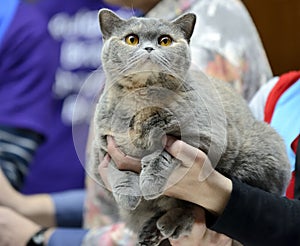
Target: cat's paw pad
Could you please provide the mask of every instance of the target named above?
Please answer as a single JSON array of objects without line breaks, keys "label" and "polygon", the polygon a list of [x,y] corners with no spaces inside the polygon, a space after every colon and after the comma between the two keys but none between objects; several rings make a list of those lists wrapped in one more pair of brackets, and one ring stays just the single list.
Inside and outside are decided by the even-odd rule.
[{"label": "cat's paw pad", "polygon": [[163,236],[167,238],[171,238],[176,239],[180,236],[189,234],[191,232],[193,224],[194,224],[194,218],[192,212],[188,211],[185,211],[188,209],[179,208],[175,208],[171,210],[170,210],[160,217],[157,222],[157,227],[160,231]]}]

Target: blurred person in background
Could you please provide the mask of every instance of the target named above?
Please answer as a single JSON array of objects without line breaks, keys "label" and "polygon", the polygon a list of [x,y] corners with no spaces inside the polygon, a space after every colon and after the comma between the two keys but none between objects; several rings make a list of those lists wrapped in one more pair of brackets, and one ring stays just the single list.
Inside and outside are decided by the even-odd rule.
[{"label": "blurred person in background", "polygon": [[[54,192],[73,189],[83,189],[84,185],[85,173],[83,169],[85,148],[88,131],[88,126],[92,110],[90,101],[101,89],[102,73],[96,71],[100,65],[100,53],[102,40],[97,21],[97,14],[99,9],[104,7],[109,8],[110,6],[102,1],[86,0],[59,1],[51,0],[39,0],[35,1],[27,1],[44,16],[43,25],[43,31],[49,33],[51,37],[55,42],[57,50],[51,50],[51,47],[45,48],[40,54],[41,59],[46,56],[42,52],[50,53],[53,58],[57,60],[56,64],[46,73],[51,73],[51,82],[47,89],[47,94],[52,97],[53,102],[56,104],[54,120],[51,124],[45,117],[45,120],[48,124],[47,131],[51,132],[47,140],[38,152],[36,156],[34,165],[31,165],[24,185],[21,190],[26,194]],[[72,120],[76,99],[78,112],[74,117],[74,129],[75,135],[73,140]],[[46,70],[50,61],[46,59],[40,65]],[[132,15],[132,11],[120,10],[121,15]],[[90,78],[87,87],[81,87],[86,79]],[[81,88],[82,88],[81,98],[76,98]],[[118,11],[117,6],[113,10]]]},{"label": "blurred person in background", "polygon": [[[71,189],[83,188],[84,182],[84,171],[78,159],[73,145],[71,128],[67,127],[63,124],[60,116],[61,110],[61,101],[56,99],[51,92],[55,76],[55,71],[58,65],[59,49],[47,31],[47,23],[43,16],[35,7],[16,0],[1,2],[0,12],[1,18],[1,33],[0,54],[1,58],[0,71],[0,95],[0,167],[15,188],[26,193],[49,192]],[[42,167],[43,173],[38,172],[33,175],[41,182],[30,183],[33,174],[28,170]]]},{"label": "blurred person in background", "polygon": [[291,71],[273,78],[266,84],[262,86],[249,103],[250,108],[256,118],[269,124],[281,135],[285,143],[287,152],[291,165],[292,178],[286,192],[286,196],[289,198],[293,198],[300,199],[300,165],[297,171],[296,158],[296,152],[299,140],[300,124],[299,112],[297,111],[300,100],[299,94],[300,90],[300,71]]}]

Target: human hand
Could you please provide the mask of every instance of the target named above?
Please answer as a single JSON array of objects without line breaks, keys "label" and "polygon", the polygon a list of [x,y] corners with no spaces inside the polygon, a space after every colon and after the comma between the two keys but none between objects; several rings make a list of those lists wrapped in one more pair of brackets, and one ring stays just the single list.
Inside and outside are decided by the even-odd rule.
[{"label": "human hand", "polygon": [[26,244],[32,235],[38,231],[41,227],[37,224],[13,211],[12,209],[0,206],[0,245],[11,246],[21,246]]},{"label": "human hand", "polygon": [[194,211],[196,212],[195,217],[195,222],[192,229],[191,233],[188,235],[181,236],[180,238],[176,239],[169,239],[170,242],[172,246],[183,246],[181,245],[188,246],[231,246],[233,240],[229,238],[223,234],[220,234],[211,230],[209,230],[206,226],[205,216],[205,212],[203,208],[199,207]]},{"label": "human hand", "polygon": [[182,161],[182,164],[173,172],[169,178],[168,183],[164,192],[165,195],[188,201],[203,207],[214,214],[219,215],[224,211],[232,192],[232,181],[214,169],[210,161],[204,152],[182,141],[169,136],[167,136],[167,141],[165,149],[174,157]]},{"label": "human hand", "polygon": [[[231,239],[221,234],[219,234],[206,228],[204,211],[200,206],[204,206],[209,210],[217,214],[221,213],[227,203],[232,188],[230,180],[215,171],[205,153],[198,149],[172,137],[167,136],[165,149],[174,157],[182,161],[182,165],[177,168],[171,175],[164,194],[170,196],[189,201],[199,205],[199,209],[199,213],[195,215],[196,221],[191,234],[180,238],[176,240],[170,240],[173,245],[185,245],[189,246],[206,245],[214,245],[223,246],[231,245],[232,241]],[[112,138],[108,138],[108,142],[109,148],[108,153],[115,162],[117,166],[121,161],[123,169],[130,170],[131,167],[139,171],[139,160],[128,156],[121,152],[115,144]],[[105,170],[111,157],[107,155],[101,163],[99,169],[101,176],[105,177]],[[214,189],[220,186],[223,188],[219,189],[221,194]],[[192,192],[186,192],[188,190]]]},{"label": "human hand", "polygon": [[104,160],[100,160],[100,164],[98,168],[99,173],[106,187],[110,190],[111,190],[111,188],[107,180],[107,168],[111,159],[112,159],[120,171],[121,170],[125,170],[132,171],[138,173],[140,173],[141,169],[141,160],[127,155],[120,150],[117,146],[112,136],[107,136],[107,153],[103,159]]}]

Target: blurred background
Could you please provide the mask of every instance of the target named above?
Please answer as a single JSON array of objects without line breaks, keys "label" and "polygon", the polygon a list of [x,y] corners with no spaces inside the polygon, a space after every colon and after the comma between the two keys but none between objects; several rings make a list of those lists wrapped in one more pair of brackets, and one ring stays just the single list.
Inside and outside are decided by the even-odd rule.
[{"label": "blurred background", "polygon": [[300,54],[300,0],[265,0],[260,1],[256,0],[242,0],[253,19],[258,30],[271,65],[274,75],[281,74],[290,70],[299,70],[300,68],[299,60]]}]

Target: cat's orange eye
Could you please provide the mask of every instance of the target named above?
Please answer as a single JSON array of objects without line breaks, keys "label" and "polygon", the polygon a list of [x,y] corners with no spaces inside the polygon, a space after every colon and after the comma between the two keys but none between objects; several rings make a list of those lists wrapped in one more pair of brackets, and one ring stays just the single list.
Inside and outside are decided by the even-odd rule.
[{"label": "cat's orange eye", "polygon": [[169,46],[171,45],[173,41],[171,37],[166,35],[159,37],[158,41],[159,45],[164,46]]},{"label": "cat's orange eye", "polygon": [[138,36],[134,34],[129,34],[131,35],[127,35],[125,38],[125,42],[129,45],[135,46],[136,45],[139,43],[139,38]]}]

